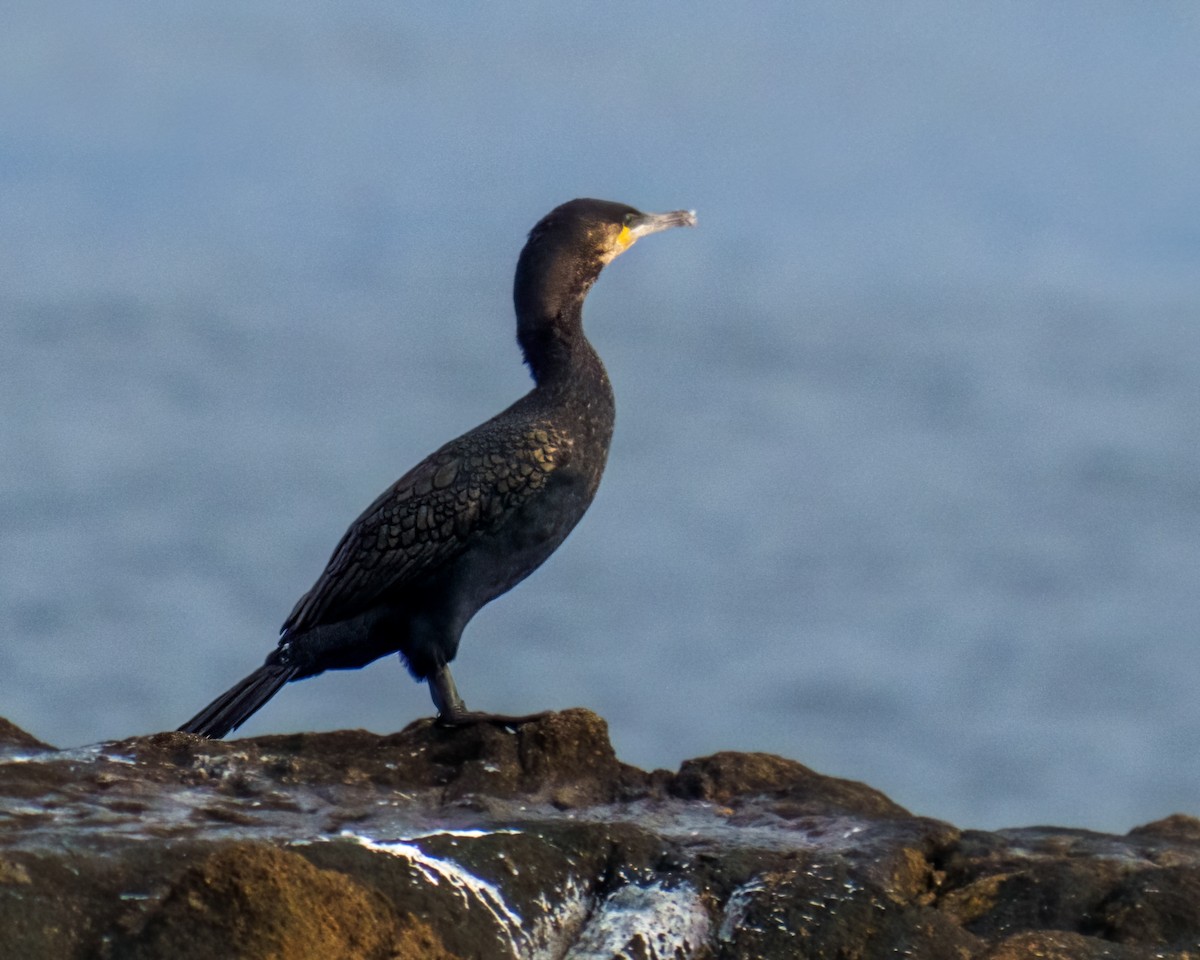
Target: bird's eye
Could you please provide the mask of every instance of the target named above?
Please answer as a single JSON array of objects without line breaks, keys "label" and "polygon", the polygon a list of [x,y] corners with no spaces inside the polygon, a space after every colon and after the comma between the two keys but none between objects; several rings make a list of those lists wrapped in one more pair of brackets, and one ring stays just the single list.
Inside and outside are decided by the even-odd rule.
[{"label": "bird's eye", "polygon": [[635,218],[636,214],[630,212],[625,215],[622,222],[625,226],[629,226]]}]

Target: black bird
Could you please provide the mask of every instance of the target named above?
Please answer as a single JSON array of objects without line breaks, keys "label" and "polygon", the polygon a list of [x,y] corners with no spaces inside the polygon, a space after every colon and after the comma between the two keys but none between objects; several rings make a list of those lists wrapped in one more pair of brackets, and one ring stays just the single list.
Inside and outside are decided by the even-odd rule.
[{"label": "black bird", "polygon": [[262,665],[178,729],[219,739],[238,727],[285,684],[333,669],[359,668],[397,651],[416,680],[427,680],[440,723],[453,726],[478,722],[521,723],[539,715],[512,717],[467,711],[447,666],[455,657],[463,630],[477,611],[527,577],[560,545],[593,501],[605,465],[614,423],[614,397],[604,366],[582,330],[582,303],[604,266],[642,237],[670,227],[695,225],[692,211],[646,214],[621,203],[577,198],[554,209],[533,228],[518,261],[514,283],[517,339],[536,386],[503,412],[437,450],[383,492],[347,530],[315,585],[299,601],[283,625],[278,645]]}]

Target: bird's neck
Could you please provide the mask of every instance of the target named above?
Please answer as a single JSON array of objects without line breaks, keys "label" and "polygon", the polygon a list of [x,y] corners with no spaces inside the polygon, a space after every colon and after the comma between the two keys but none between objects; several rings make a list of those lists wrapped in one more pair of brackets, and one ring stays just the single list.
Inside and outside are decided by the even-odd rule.
[{"label": "bird's neck", "polygon": [[600,366],[598,357],[583,333],[582,312],[585,297],[598,276],[603,264],[575,261],[541,262],[527,250],[519,263],[513,299],[517,316],[517,339],[535,382],[542,388],[584,377]]},{"label": "bird's neck", "polygon": [[547,316],[521,318],[518,323],[518,342],[534,380],[539,386],[546,387],[571,380],[590,366],[595,353],[583,332],[579,305],[573,311]]}]

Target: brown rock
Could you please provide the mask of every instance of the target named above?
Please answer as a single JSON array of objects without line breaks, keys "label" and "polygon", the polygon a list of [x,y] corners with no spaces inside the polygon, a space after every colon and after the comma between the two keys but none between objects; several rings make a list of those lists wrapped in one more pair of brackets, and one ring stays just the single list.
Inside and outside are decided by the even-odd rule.
[{"label": "brown rock", "polygon": [[990,940],[1023,930],[1045,928],[1094,933],[1101,905],[1115,884],[1120,871],[1119,865],[1109,863],[1050,861],[1030,865],[1027,869],[1005,874],[989,876],[956,893],[973,894],[972,901],[980,913],[963,923],[965,928]]},{"label": "brown rock", "polygon": [[16,885],[31,884],[32,881],[27,868],[20,862],[0,857],[0,885]]},{"label": "brown rock", "polygon": [[550,802],[565,808],[613,801],[630,782],[641,783],[647,775],[618,762],[608,737],[607,723],[591,711],[576,709],[553,713],[513,730],[487,723],[449,730],[429,720],[416,721],[397,734],[382,736],[359,730],[267,736],[218,743],[188,734],[169,733],[130,740],[118,745],[150,763],[168,761],[202,771],[205,778],[225,777],[230,766],[245,769],[250,777],[266,776],[284,783],[367,785],[436,792],[444,803],[460,802],[464,797],[525,798],[533,802]]},{"label": "brown rock", "polygon": [[429,720],[417,721],[398,734],[382,739],[380,746],[421,757],[434,779],[420,785],[443,787],[447,801],[475,794],[503,798],[520,796],[569,808],[614,801],[619,791],[623,769],[610,743],[606,721],[590,711],[576,709],[546,715],[513,731],[490,724],[478,724],[462,729],[445,729]]},{"label": "brown rock", "polygon": [[280,957],[636,957],[640,960],[772,960],[796,957],[862,960],[906,955],[932,960],[1200,960],[1200,821],[1179,814],[1119,836],[1056,828],[960,832],[949,824],[910,815],[879,792],[772,755],[724,753],[686,762],[678,773],[645,773],[618,762],[599,716],[572,709],[511,730],[485,725],[450,731],[422,721],[388,737],[359,730],[215,742],[174,732],[58,752],[7,725],[10,748],[0,748],[0,957],[111,960]]},{"label": "brown rock", "polygon": [[1163,960],[1164,954],[1153,954],[1149,951],[1127,949],[1098,939],[1064,931],[1039,931],[1020,934],[1009,938],[980,956],[977,960],[1149,960],[1156,956]]},{"label": "brown rock", "polygon": [[113,943],[113,960],[211,960],[218,957],[231,960],[325,960],[344,957],[365,960],[454,960],[427,925],[398,915],[382,896],[338,872],[319,870],[303,858],[262,843],[240,843],[224,847],[184,873],[138,931]]},{"label": "brown rock", "polygon": [[50,750],[55,749],[31,735],[5,718],[0,717],[0,748],[8,746],[33,748],[37,749]]},{"label": "brown rock", "polygon": [[1140,870],[1123,877],[1103,905],[1101,912],[1101,929],[1106,937],[1120,943],[1185,948],[1200,952],[1200,868],[1194,865]]},{"label": "brown rock", "polygon": [[722,752],[707,757],[685,761],[670,787],[671,794],[682,798],[727,804],[737,799],[770,798],[781,815],[790,817],[809,816],[831,816],[855,814],[873,817],[906,817],[911,815],[880,792],[861,783],[821,775],[799,763],[772,754]]},{"label": "brown rock", "polygon": [[805,858],[800,865],[761,876],[735,894],[727,905],[720,936],[722,941],[721,960],[804,957],[808,960],[882,960],[902,956],[920,957],[924,960],[968,960],[980,952],[983,945],[938,911],[918,906],[896,904],[882,890],[862,881],[846,864],[835,859]]},{"label": "brown rock", "polygon": [[1200,818],[1183,814],[1174,814],[1165,818],[1131,829],[1128,836],[1135,838],[1159,838],[1175,842],[1200,842]]}]

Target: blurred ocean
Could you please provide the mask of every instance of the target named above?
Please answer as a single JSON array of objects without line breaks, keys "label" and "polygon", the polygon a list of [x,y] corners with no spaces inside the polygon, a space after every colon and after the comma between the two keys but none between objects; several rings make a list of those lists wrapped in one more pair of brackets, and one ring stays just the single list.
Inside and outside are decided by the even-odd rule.
[{"label": "blurred ocean", "polygon": [[[512,712],[585,705],[607,717],[621,758],[648,768],[723,749],[778,751],[832,775],[866,780],[914,811],[981,828],[1047,822],[1120,831],[1176,811],[1199,814],[1200,434],[1200,15],[1187,5],[720,4],[207,3],[13,5],[0,35],[0,713],[51,743],[71,745],[172,728],[259,663],[349,521],[387,484],[437,445],[512,402],[529,384],[513,340],[509,282],[525,231],[557,202],[590,194],[653,209],[697,208],[701,226],[649,239],[607,270],[587,303],[587,325],[616,385],[619,426],[605,481],[591,513],[549,564],[470,625],[454,672],[470,706]],[[392,661],[288,687],[243,733],[362,726],[387,732],[431,711],[428,694]]]}]

